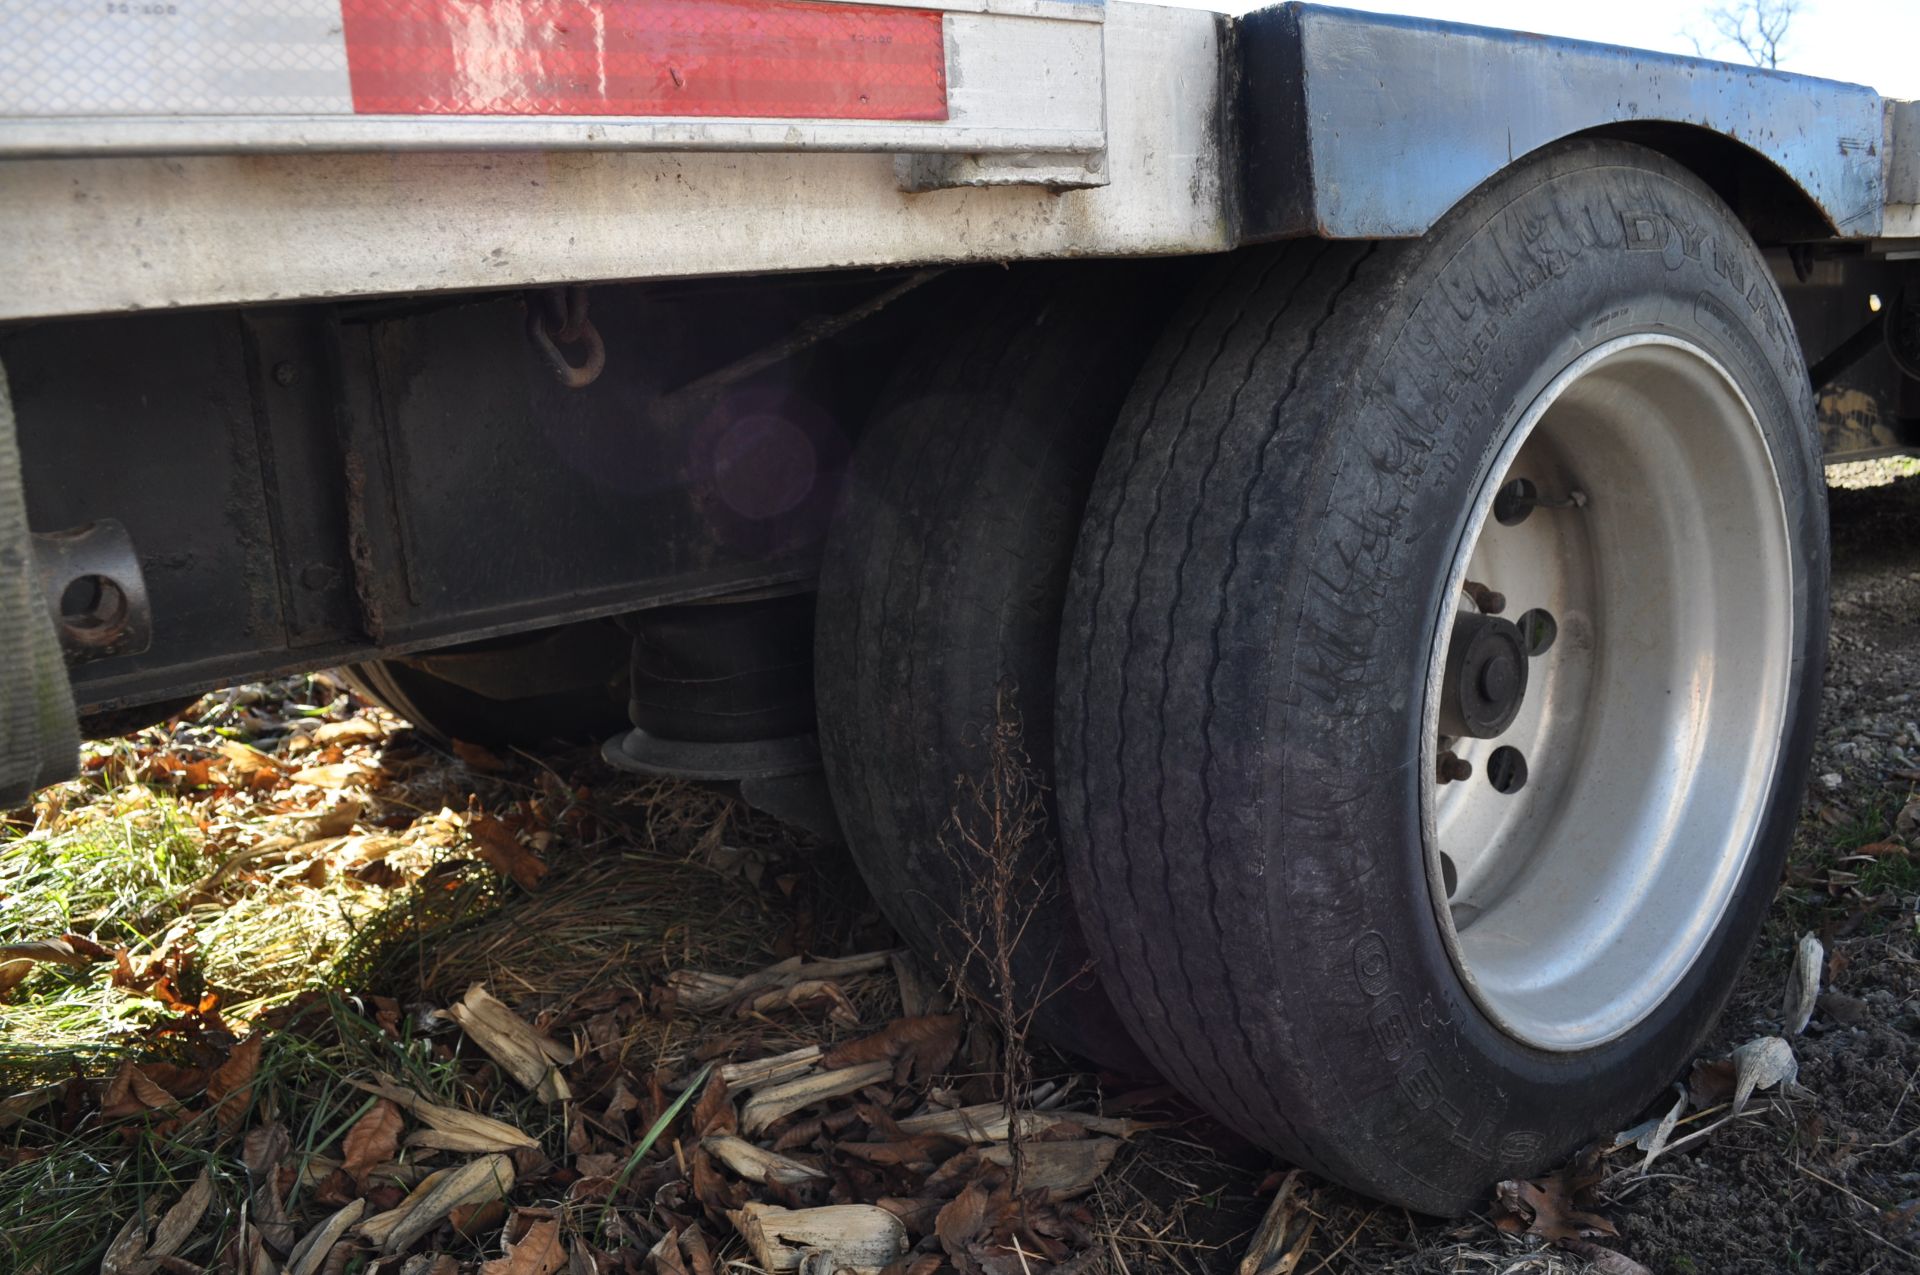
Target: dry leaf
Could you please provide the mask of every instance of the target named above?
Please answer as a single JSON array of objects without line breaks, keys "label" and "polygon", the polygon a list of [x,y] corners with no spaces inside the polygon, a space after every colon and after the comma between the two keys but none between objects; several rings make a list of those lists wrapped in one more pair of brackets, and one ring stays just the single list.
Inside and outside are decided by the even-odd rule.
[{"label": "dry leaf", "polygon": [[199,1223],[213,1198],[213,1186],[207,1170],[203,1169],[194,1182],[177,1202],[162,1216],[146,1255],[150,1259],[169,1257],[178,1251]]},{"label": "dry leaf", "polygon": [[1684,1112],[1688,1103],[1687,1087],[1676,1084],[1677,1098],[1669,1110],[1646,1135],[1636,1141],[1635,1145],[1647,1153],[1639,1168],[1640,1173],[1645,1173],[1665,1149],[1679,1118]]},{"label": "dry leaf", "polygon": [[365,1199],[356,1199],[342,1207],[314,1228],[295,1245],[287,1260],[285,1275],[319,1275],[323,1264],[337,1242],[364,1214],[366,1207]]},{"label": "dry leaf", "polygon": [[533,1221],[518,1242],[505,1242],[503,1257],[482,1262],[478,1275],[552,1275],[567,1264],[567,1253],[561,1241],[558,1223],[550,1218],[538,1218]]},{"label": "dry leaf", "polygon": [[1621,1253],[1584,1240],[1575,1240],[1565,1245],[1568,1250],[1588,1263],[1588,1275],[1654,1275],[1650,1268]]},{"label": "dry leaf", "polygon": [[1809,931],[1799,939],[1793,968],[1790,972],[1783,1002],[1784,1029],[1787,1035],[1799,1035],[1804,1031],[1811,1017],[1818,992],[1824,957],[1824,949],[1819,939]]},{"label": "dry leaf", "polygon": [[1731,1110],[1736,1114],[1742,1111],[1754,1091],[1797,1081],[1798,1065],[1790,1044],[1780,1037],[1769,1036],[1755,1039],[1734,1050],[1731,1056],[1736,1075]]},{"label": "dry leaf", "polygon": [[1506,1180],[1495,1186],[1496,1197],[1511,1218],[1524,1224],[1524,1232],[1557,1242],[1566,1242],[1598,1235],[1614,1236],[1618,1231],[1606,1218],[1576,1208],[1565,1172],[1530,1181]]},{"label": "dry leaf", "polygon": [[1732,1096],[1735,1085],[1736,1070],[1731,1059],[1710,1062],[1696,1061],[1691,1071],[1688,1083],[1689,1098],[1694,1109],[1703,1111],[1728,1101]]},{"label": "dry leaf", "polygon": [[322,745],[377,741],[384,737],[384,733],[378,725],[369,719],[358,716],[341,721],[325,722],[318,726],[309,737],[314,744]]},{"label": "dry leaf", "polygon": [[450,743],[453,752],[459,760],[472,769],[488,773],[503,773],[510,769],[509,763],[484,746],[453,738]]},{"label": "dry leaf", "polygon": [[812,1069],[824,1053],[819,1045],[809,1045],[786,1053],[748,1062],[727,1064],[718,1069],[716,1074],[730,1092],[746,1091],[762,1085],[793,1078]]},{"label": "dry leaf", "polygon": [[547,865],[518,842],[510,830],[496,819],[481,813],[468,815],[467,827],[480,857],[497,871],[510,877],[525,890],[534,890],[547,871]]},{"label": "dry leaf", "polygon": [[462,1110],[435,1104],[383,1078],[382,1083],[352,1082],[361,1089],[392,1101],[431,1127],[406,1138],[407,1146],[426,1146],[446,1150],[473,1152],[509,1151],[521,1147],[538,1147],[538,1142],[520,1130],[503,1122]]},{"label": "dry leaf", "polygon": [[572,1094],[556,1066],[573,1062],[573,1051],[536,1031],[478,984],[470,986],[462,1002],[448,1007],[448,1015],[515,1080],[546,1102],[569,1101]]},{"label": "dry leaf", "polygon": [[738,1120],[727,1083],[716,1073],[708,1081],[695,1106],[691,1122],[692,1130],[696,1136],[734,1133],[738,1127]]},{"label": "dry leaf", "polygon": [[400,1135],[404,1127],[404,1118],[398,1105],[390,1100],[382,1098],[376,1100],[372,1108],[354,1124],[341,1141],[342,1169],[362,1191],[366,1188],[367,1175],[374,1167],[392,1161],[397,1154]]},{"label": "dry leaf", "polygon": [[108,1246],[100,1267],[100,1275],[130,1275],[145,1254],[148,1228],[141,1213],[136,1212],[122,1226]]},{"label": "dry leaf", "polygon": [[[1097,1137],[1067,1141],[1028,1142],[1023,1148],[1023,1172],[1020,1182],[1021,1193],[1045,1190],[1050,1201],[1057,1202],[1084,1193],[1108,1168],[1121,1146],[1119,1139]],[[980,1159],[1011,1169],[1012,1149],[1003,1143],[981,1147]]]},{"label": "dry leaf", "polygon": [[903,1081],[909,1077],[924,1080],[944,1070],[950,1062],[961,1041],[961,1018],[956,1014],[898,1019],[876,1034],[838,1046],[821,1060],[822,1067],[833,1068],[879,1060],[905,1065],[895,1077]]},{"label": "dry leaf", "polygon": [[[956,1109],[932,1111],[898,1120],[898,1128],[908,1134],[937,1134],[968,1142],[980,1143],[1005,1141],[1011,1126],[1003,1103],[985,1103]],[[1153,1125],[1124,1119],[1070,1111],[1023,1111],[1018,1113],[1019,1127],[1024,1135],[1032,1136],[1060,1124],[1076,1125],[1091,1132],[1125,1139]]]},{"label": "dry leaf", "polygon": [[717,1135],[704,1138],[700,1145],[737,1175],[752,1181],[792,1187],[811,1180],[825,1180],[828,1175],[820,1170],[730,1135]]},{"label": "dry leaf", "polygon": [[345,797],[313,820],[307,829],[308,841],[346,837],[350,834],[364,811],[364,803],[355,797]]},{"label": "dry leaf", "polygon": [[[1311,1213],[1307,1196],[1299,1185],[1299,1170],[1292,1170],[1282,1179],[1274,1198],[1249,1244],[1248,1250],[1237,1268],[1237,1275],[1292,1275],[1304,1255],[1316,1229],[1317,1220]],[[1295,1224],[1305,1213],[1304,1225],[1296,1229]]]},{"label": "dry leaf", "polygon": [[71,942],[64,938],[47,940],[25,941],[0,944],[0,963],[18,959],[59,964],[85,968],[98,959],[108,959],[76,951]]},{"label": "dry leaf", "polygon": [[0,999],[6,998],[31,973],[35,966],[35,961],[23,958],[17,958],[0,962]]},{"label": "dry leaf", "polygon": [[244,1116],[251,1096],[252,1080],[258,1065],[265,1039],[256,1031],[235,1046],[226,1060],[214,1072],[208,1082],[206,1096],[214,1111],[216,1121],[223,1132],[232,1132]]},{"label": "dry leaf", "polygon": [[752,1201],[728,1215],[764,1270],[772,1272],[797,1271],[809,1250],[829,1255],[824,1268],[837,1273],[846,1269],[856,1275],[876,1275],[909,1248],[905,1227],[896,1216],[876,1206],[859,1204],[833,1205],[795,1211]]},{"label": "dry leaf", "polygon": [[754,1094],[743,1107],[740,1117],[741,1131],[751,1137],[757,1135],[778,1120],[815,1103],[852,1093],[869,1085],[879,1083],[891,1076],[891,1066],[883,1061],[805,1076],[768,1087]]},{"label": "dry leaf", "polygon": [[369,772],[359,764],[342,762],[307,768],[293,773],[290,778],[295,783],[334,788],[343,788],[358,783],[367,778]]},{"label": "dry leaf", "polygon": [[964,1257],[968,1243],[978,1235],[985,1225],[989,1200],[988,1191],[978,1183],[968,1183],[957,1196],[938,1212],[935,1221],[935,1233],[949,1257],[959,1259]]},{"label": "dry leaf", "polygon": [[503,1197],[511,1190],[515,1177],[511,1159],[505,1154],[486,1155],[449,1171],[412,1204],[392,1226],[381,1245],[382,1251],[390,1255],[402,1252],[460,1205],[481,1203]]}]

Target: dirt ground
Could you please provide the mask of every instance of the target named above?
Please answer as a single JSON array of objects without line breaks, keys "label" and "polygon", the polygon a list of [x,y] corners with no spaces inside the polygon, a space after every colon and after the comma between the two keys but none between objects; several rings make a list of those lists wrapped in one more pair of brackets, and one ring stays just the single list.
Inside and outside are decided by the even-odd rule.
[{"label": "dirt ground", "polygon": [[[711,792],[613,775],[589,749],[513,754],[434,746],[323,678],[216,695],[169,725],[91,747],[89,776],[12,815],[0,859],[0,1269],[41,1274],[228,1270],[426,1275],[756,1269],[731,1213],[743,1207],[871,1200],[900,1215],[914,1248],[899,1272],[1235,1272],[1268,1210],[1285,1225],[1263,1275],[1380,1272],[1920,1272],[1920,865],[1920,615],[1920,464],[1884,461],[1835,474],[1833,640],[1820,739],[1792,864],[1760,946],[1702,1062],[1786,1030],[1782,1000],[1803,934],[1821,941],[1820,997],[1805,1032],[1790,1036],[1798,1082],[1765,1089],[1736,1117],[1714,1095],[1690,1106],[1655,1165],[1634,1145],[1608,1146],[1544,1188],[1583,1210],[1553,1244],[1490,1195],[1484,1214],[1444,1223],[1381,1206],[1278,1165],[1171,1098],[1038,1057],[1014,1096],[1039,1111],[1055,1152],[1098,1160],[1016,1225],[991,1142],[927,1139],[912,1120],[1005,1098],[991,1006],[951,1015],[937,975],[885,957],[843,966],[817,962],[894,947],[845,857]],[[891,1063],[872,1084],[776,1119],[751,1139],[801,1166],[783,1187],[718,1171],[707,1149],[752,1121],[708,1069],[814,1044]],[[455,1006],[479,983],[553,1049],[566,1102],[521,1084]],[[508,1187],[454,1206],[390,1254],[356,1227],[406,1209],[426,1173],[509,1163]],[[448,1147],[415,1100],[498,1123],[475,1144]],[[354,1087],[386,1075],[388,1099]]]}]

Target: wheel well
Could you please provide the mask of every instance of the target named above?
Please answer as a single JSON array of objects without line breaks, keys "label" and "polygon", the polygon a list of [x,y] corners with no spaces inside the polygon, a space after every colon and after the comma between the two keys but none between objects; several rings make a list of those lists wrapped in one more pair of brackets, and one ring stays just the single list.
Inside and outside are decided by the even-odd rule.
[{"label": "wheel well", "polygon": [[1708,128],[1668,121],[1631,121],[1602,125],[1574,135],[1585,137],[1602,137],[1628,141],[1656,150],[1679,162],[1705,181],[1730,207],[1756,240],[1762,244],[1830,238],[1837,228],[1794,179],[1765,156],[1733,138]]}]

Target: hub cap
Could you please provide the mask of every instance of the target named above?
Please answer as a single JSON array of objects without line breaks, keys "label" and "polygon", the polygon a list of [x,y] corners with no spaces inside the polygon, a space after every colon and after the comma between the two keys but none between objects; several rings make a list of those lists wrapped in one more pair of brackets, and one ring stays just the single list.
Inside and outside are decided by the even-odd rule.
[{"label": "hub cap", "polygon": [[1423,779],[1425,838],[1435,910],[1455,965],[1480,1008],[1509,1035],[1543,1050],[1584,1050],[1622,1035],[1661,1004],[1692,967],[1725,911],[1751,854],[1775,770],[1790,684],[1794,576],[1782,494],[1755,414],[1729,375],[1699,347],[1667,336],[1628,336],[1587,353],[1560,375],[1515,427],[1484,476],[1453,564],[1426,679]]}]

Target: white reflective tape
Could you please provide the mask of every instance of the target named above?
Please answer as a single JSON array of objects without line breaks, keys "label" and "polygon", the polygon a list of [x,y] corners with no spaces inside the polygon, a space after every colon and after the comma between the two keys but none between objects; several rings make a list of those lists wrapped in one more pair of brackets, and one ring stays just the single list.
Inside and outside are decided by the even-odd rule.
[{"label": "white reflective tape", "polygon": [[37,116],[192,114],[350,114],[353,108],[338,0],[9,0],[0,6],[0,116]]}]

